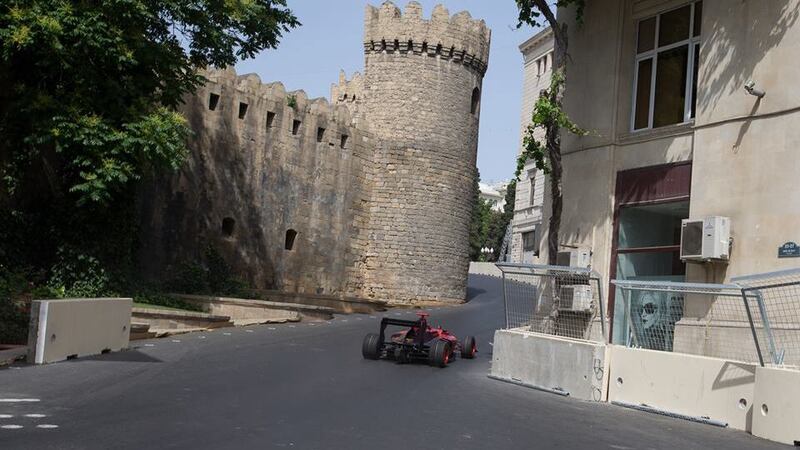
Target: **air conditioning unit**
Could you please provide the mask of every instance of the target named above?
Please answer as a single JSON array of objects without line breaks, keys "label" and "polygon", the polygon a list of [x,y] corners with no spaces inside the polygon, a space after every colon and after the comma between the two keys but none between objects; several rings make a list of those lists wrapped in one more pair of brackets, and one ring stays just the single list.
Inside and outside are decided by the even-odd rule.
[{"label": "air conditioning unit", "polygon": [[565,285],[560,287],[560,295],[558,309],[562,311],[583,312],[591,312],[593,305],[592,287],[589,285]]},{"label": "air conditioning unit", "polygon": [[587,248],[578,248],[565,251],[559,251],[557,257],[557,265],[562,266],[589,268],[591,264],[591,251]]},{"label": "air conditioning unit", "polygon": [[724,261],[729,260],[730,234],[730,219],[726,217],[712,216],[701,219],[682,219],[680,254],[681,259],[687,261],[709,261],[713,260]]}]

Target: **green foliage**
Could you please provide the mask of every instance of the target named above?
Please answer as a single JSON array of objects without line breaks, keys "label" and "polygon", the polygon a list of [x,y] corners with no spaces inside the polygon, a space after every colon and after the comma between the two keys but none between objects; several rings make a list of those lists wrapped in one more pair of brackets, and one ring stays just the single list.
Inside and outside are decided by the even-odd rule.
[{"label": "green foliage", "polygon": [[470,227],[470,261],[487,261],[487,256],[481,252],[482,247],[494,248],[494,255],[488,256],[488,260],[496,261],[500,252],[507,227],[513,217],[516,187],[516,180],[512,180],[507,187],[504,209],[500,212],[492,209],[492,204],[480,197],[479,181],[480,177],[476,170],[476,175],[473,187],[473,206]]},{"label": "green foliage", "polygon": [[187,93],[193,92],[204,80],[195,69],[210,65],[223,67],[233,64],[240,58],[252,57],[262,49],[275,47],[283,32],[299,24],[283,0],[215,1],[110,0],[93,2],[72,2],[56,0],[8,0],[0,11],[0,86],[5,86],[0,95],[0,153],[11,156],[0,161],[0,170],[10,193],[15,193],[31,163],[45,157],[63,181],[68,192],[76,193],[76,202],[110,202],[115,191],[121,189],[152,168],[176,168],[185,157],[187,128],[184,120],[172,111]]},{"label": "green foliage", "polygon": [[478,169],[476,168],[473,184],[472,209],[469,240],[470,250],[470,261],[481,261],[483,257],[481,250],[485,245],[488,233],[489,218],[491,213],[491,205],[480,197],[480,187],[479,189],[480,175]]},{"label": "green foliage", "polygon": [[224,295],[238,297],[247,296],[247,285],[234,275],[229,265],[214,247],[209,245],[205,249],[202,261],[181,263],[165,284],[165,288],[171,292],[188,294],[209,295]]},{"label": "green foliage", "polygon": [[523,138],[523,151],[518,157],[516,162],[515,179],[518,180],[528,160],[534,161],[537,169],[547,174],[551,173],[547,155],[548,151],[544,143],[537,137],[537,133],[547,133],[549,128],[564,129],[578,136],[584,136],[589,133],[572,122],[559,103],[553,100],[550,92],[558,92],[563,89],[565,80],[563,72],[557,70],[552,73],[551,82],[548,90],[543,91],[537,99],[532,112],[531,121],[526,128]]},{"label": "green foliage", "polygon": [[[555,12],[550,6],[553,2],[550,0],[515,0],[519,11],[518,22],[518,28],[525,24],[529,25],[533,27],[549,26],[547,19],[542,17],[544,13],[541,8],[546,6],[555,17]],[[554,2],[556,8],[567,7],[575,4],[576,12],[576,20],[579,25],[583,23],[586,0],[558,0]]]},{"label": "green foliage", "polygon": [[114,296],[115,294],[109,290],[109,276],[96,258],[69,247],[63,247],[58,250],[57,261],[50,271],[50,277],[46,286],[55,293],[57,298],[93,298],[105,296]]},{"label": "green foliage", "polygon": [[296,109],[297,105],[297,102],[296,95],[288,95],[287,98],[287,106],[288,106],[293,109]]},{"label": "green foliage", "polygon": [[187,157],[188,124],[175,109],[205,81],[197,70],[208,66],[225,67],[277,45],[283,33],[300,24],[282,0],[111,0],[87,1],[43,0],[5,0],[0,9],[0,197],[0,274],[22,274],[31,286],[4,298],[29,300],[37,288],[51,296],[96,296],[120,293],[134,285],[137,238],[137,191],[140,181],[156,173],[178,169]]}]

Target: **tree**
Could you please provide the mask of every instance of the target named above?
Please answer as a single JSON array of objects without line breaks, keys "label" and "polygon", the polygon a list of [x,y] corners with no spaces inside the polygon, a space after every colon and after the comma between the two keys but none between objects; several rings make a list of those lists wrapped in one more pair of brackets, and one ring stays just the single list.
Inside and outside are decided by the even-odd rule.
[{"label": "tree", "polygon": [[[531,120],[526,130],[523,140],[523,151],[517,162],[516,178],[518,179],[526,161],[530,159],[534,160],[537,168],[548,175],[551,192],[551,211],[548,234],[548,263],[555,266],[559,247],[559,233],[563,204],[561,137],[562,128],[580,136],[587,133],[575,125],[564,112],[562,107],[566,78],[568,41],[567,24],[557,22],[554,7],[546,0],[515,0],[519,10],[518,27],[526,24],[537,27],[547,25],[552,29],[555,43],[551,83],[548,89],[542,91],[534,107]],[[581,23],[586,0],[557,0],[555,7],[575,6],[577,21]],[[535,132],[540,129],[544,131],[544,144],[535,138]]]},{"label": "tree", "polygon": [[489,247],[494,249],[493,256],[493,260],[498,261],[509,224],[513,218],[517,180],[513,180],[506,186],[505,203],[502,212],[492,211],[492,215],[487,238],[489,243]]},{"label": "tree", "polygon": [[481,249],[486,245],[491,214],[491,206],[484,199],[480,197],[480,189],[479,185],[480,179],[480,174],[476,167],[474,177],[473,188],[472,209],[469,240],[470,250],[470,261],[480,261],[483,255]]},{"label": "tree", "polygon": [[[0,137],[0,224],[2,241],[18,244],[16,254],[28,259],[33,253],[42,257],[38,263],[77,253],[70,250],[58,251],[55,246],[76,248],[79,255],[101,247],[108,253],[105,263],[118,257],[113,253],[132,244],[136,181],[158,170],[176,170],[187,156],[188,123],[176,110],[184,96],[191,93],[205,81],[197,70],[207,66],[225,67],[265,49],[276,47],[283,33],[300,24],[282,0],[113,0],[87,1],[39,0],[6,0],[0,8]],[[10,257],[14,249],[0,249],[0,271],[11,259],[17,265],[23,263]]]}]

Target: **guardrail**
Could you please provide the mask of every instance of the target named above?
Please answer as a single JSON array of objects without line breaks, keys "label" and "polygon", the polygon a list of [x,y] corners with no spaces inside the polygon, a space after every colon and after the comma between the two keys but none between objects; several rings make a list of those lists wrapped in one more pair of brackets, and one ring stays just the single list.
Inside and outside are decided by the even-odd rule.
[{"label": "guardrail", "polygon": [[503,292],[506,320],[506,328],[523,328],[529,331],[558,336],[601,342],[606,342],[606,325],[600,275],[590,269],[571,267],[506,263],[496,263],[502,274]]},{"label": "guardrail", "polygon": [[622,342],[614,342],[630,347],[707,356],[758,364],[800,369],[800,269],[787,270],[733,278],[729,284],[686,283],[665,281],[611,280],[622,294],[622,310],[618,308],[615,314],[624,314],[621,322],[625,324]]}]

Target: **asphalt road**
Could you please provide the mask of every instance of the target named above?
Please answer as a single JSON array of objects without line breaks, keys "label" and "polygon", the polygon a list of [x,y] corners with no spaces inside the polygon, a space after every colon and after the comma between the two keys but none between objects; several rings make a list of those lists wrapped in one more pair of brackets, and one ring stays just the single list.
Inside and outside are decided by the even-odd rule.
[{"label": "asphalt road", "polygon": [[[487,379],[493,332],[503,322],[498,280],[474,276],[470,281],[470,302],[464,306],[432,310],[432,319],[458,334],[476,334],[479,351],[477,360],[458,360],[445,369],[362,360],[360,350],[362,335],[377,329],[380,315],[339,316],[330,322],[248,327],[135,342],[132,350],[38,367],[18,367],[0,370],[0,449],[134,449],[151,448],[406,449],[677,449],[750,449],[783,447],[740,432],[610,406],[583,402]],[[413,311],[391,311],[385,314],[414,317]],[[39,401],[11,402],[7,399],[30,399]]]}]

